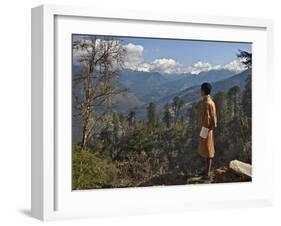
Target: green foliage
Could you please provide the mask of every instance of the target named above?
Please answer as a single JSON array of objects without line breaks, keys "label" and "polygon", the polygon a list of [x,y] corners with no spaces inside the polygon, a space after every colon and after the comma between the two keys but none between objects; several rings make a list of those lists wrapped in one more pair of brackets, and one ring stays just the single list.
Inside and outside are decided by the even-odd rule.
[{"label": "green foliage", "polygon": [[159,119],[156,111],[156,107],[154,103],[152,102],[150,103],[149,104],[147,108],[147,113],[148,123],[150,126],[154,126],[158,123],[158,119]]},{"label": "green foliage", "polygon": [[72,165],[72,171],[73,175],[72,180],[72,188],[75,190],[81,189],[102,188],[107,188],[114,187],[116,178],[117,169],[114,164],[109,161],[99,156],[95,153],[82,150],[78,145],[73,146]]},{"label": "green foliage", "polygon": [[[205,163],[198,157],[197,150],[200,129],[197,124],[200,101],[189,104],[187,108],[181,98],[177,96],[173,98],[172,103],[167,103],[162,110],[163,112],[158,115],[156,105],[151,102],[147,108],[147,120],[143,121],[137,121],[136,112],[132,111],[125,116],[119,112],[106,112],[99,127],[92,136],[89,144],[87,150],[82,150],[79,145],[74,145],[73,150],[73,189],[80,189],[103,188],[137,186],[158,176],[175,173],[184,175],[195,173],[205,167]],[[252,156],[251,129],[252,124],[251,119],[252,115],[251,100],[251,76],[248,77],[245,88],[241,91],[239,87],[235,86],[224,92],[216,93],[213,97],[217,111],[217,127],[214,132],[216,153],[215,164],[218,167],[228,165],[231,160],[236,159],[251,163]],[[159,121],[159,115],[163,117]]]},{"label": "green foliage", "polygon": [[240,100],[241,102],[240,93],[240,87],[236,86],[235,86],[231,88],[230,88],[228,92],[227,91],[228,103],[228,111],[230,118],[237,117],[239,117],[240,111],[240,105],[241,107]]},{"label": "green foliage", "polygon": [[218,93],[214,96],[214,100],[216,104],[217,108],[218,127],[215,132],[215,140],[217,165],[222,165],[234,159],[237,159],[242,161],[251,163],[251,127],[249,123],[251,117],[251,113],[247,115],[247,111],[251,103],[251,98],[246,98],[251,91],[250,89],[251,87],[247,83],[243,92],[241,94],[240,87],[235,86],[229,89],[227,93],[222,92]]},{"label": "green foliage", "polygon": [[252,81],[251,76],[249,76],[246,83],[244,92],[242,94],[242,116],[240,121],[241,129],[241,133],[243,137],[243,143],[245,144],[244,148],[244,152],[247,157],[249,162],[251,162],[252,151],[251,153],[252,147],[251,143],[252,137],[252,88]]},{"label": "green foliage", "polygon": [[177,96],[173,98],[173,101],[172,106],[175,116],[174,121],[176,124],[179,117],[179,114],[181,109],[184,104],[183,100],[179,97]]},{"label": "green foliage", "polygon": [[170,127],[172,123],[172,116],[169,105],[167,103],[164,108],[164,112],[163,121],[166,125],[167,128],[171,128]]},{"label": "green foliage", "polygon": [[134,111],[130,111],[132,112],[129,112],[127,119],[128,119],[129,126],[131,126],[135,123],[136,117],[136,113]]},{"label": "green foliage", "polygon": [[250,53],[246,51],[239,50],[239,54],[237,54],[237,56],[241,61],[247,68],[251,68],[252,66],[252,53]]}]

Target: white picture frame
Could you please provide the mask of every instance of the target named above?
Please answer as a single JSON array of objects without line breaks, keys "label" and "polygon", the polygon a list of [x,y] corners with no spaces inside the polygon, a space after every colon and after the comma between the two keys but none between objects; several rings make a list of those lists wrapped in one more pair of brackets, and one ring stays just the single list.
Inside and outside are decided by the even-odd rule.
[{"label": "white picture frame", "polygon": [[[270,176],[273,168],[272,163],[273,150],[270,150],[266,137],[270,134],[266,122],[271,106],[270,96],[273,79],[272,65],[273,53],[273,24],[271,20],[248,18],[175,14],[165,12],[161,13],[128,11],[117,11],[113,9],[105,9],[50,5],[44,5],[32,9],[32,133],[32,161],[31,212],[33,217],[43,220],[49,220],[137,214],[217,208],[249,207],[271,205],[273,201],[273,180]],[[117,34],[113,23],[118,23],[122,29],[120,34],[132,36],[143,35],[141,36],[177,37],[194,39],[236,41],[249,41],[254,43],[253,52],[253,72],[256,76],[253,82],[253,181],[249,183],[244,183],[212,185],[194,185],[136,188],[108,189],[104,190],[72,191],[69,183],[71,170],[68,154],[71,150],[63,147],[70,147],[69,140],[62,138],[57,131],[63,126],[71,131],[69,121],[65,121],[61,116],[69,108],[69,85],[62,86],[61,83],[69,84],[69,71],[70,43],[63,45],[62,39],[66,44],[69,34],[79,32],[86,33],[87,29],[84,23],[93,24],[104,34]],[[192,35],[186,37],[184,32],[180,33],[179,29],[193,29]],[[155,27],[170,26],[161,33],[156,34]],[[58,102],[67,104],[58,107]],[[147,30],[132,28],[139,26]],[[259,88],[263,88],[264,92],[258,92]],[[87,33],[93,33],[90,28]],[[63,73],[67,76],[56,76],[62,74]]]}]

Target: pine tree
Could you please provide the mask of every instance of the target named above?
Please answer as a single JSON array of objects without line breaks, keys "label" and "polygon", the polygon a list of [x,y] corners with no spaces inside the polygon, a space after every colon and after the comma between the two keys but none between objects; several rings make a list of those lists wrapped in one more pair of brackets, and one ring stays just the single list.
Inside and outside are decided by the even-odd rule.
[{"label": "pine tree", "polygon": [[245,66],[247,68],[251,68],[252,66],[252,53],[246,52],[248,51],[239,50],[239,54],[238,52],[237,56],[240,60]]},{"label": "pine tree", "polygon": [[228,100],[228,105],[229,109],[228,113],[230,114],[230,118],[233,119],[235,117],[239,117],[240,111],[240,101],[241,103],[240,96],[240,88],[239,86],[235,86],[229,89],[227,94]]},{"label": "pine tree", "polygon": [[244,146],[244,152],[248,158],[248,162],[252,163],[251,162],[252,157],[251,159],[252,151],[251,153],[252,145],[252,141],[251,143],[252,137],[252,70],[251,72],[252,64],[252,54],[245,51],[239,51],[241,52],[237,55],[240,59],[243,64],[249,69],[249,73],[246,82],[245,88],[242,94],[242,115],[240,119],[241,132],[243,140]]},{"label": "pine tree", "polygon": [[129,113],[127,117],[127,121],[128,119],[129,126],[131,126],[135,123],[136,117],[135,115],[137,114],[133,111],[129,112]]},{"label": "pine tree", "polygon": [[179,117],[179,114],[181,109],[184,104],[183,100],[180,100],[182,99],[178,96],[177,96],[173,98],[172,109],[173,107],[174,115],[174,120],[175,118],[174,123],[176,124]]},{"label": "pine tree", "polygon": [[156,110],[156,105],[152,102],[150,102],[147,108],[147,114],[148,120],[148,124],[153,126],[156,125],[156,124],[158,120],[158,118]]},{"label": "pine tree", "polygon": [[163,121],[166,125],[167,128],[170,128],[172,121],[172,113],[171,115],[169,104],[166,104],[164,107],[164,112]]}]

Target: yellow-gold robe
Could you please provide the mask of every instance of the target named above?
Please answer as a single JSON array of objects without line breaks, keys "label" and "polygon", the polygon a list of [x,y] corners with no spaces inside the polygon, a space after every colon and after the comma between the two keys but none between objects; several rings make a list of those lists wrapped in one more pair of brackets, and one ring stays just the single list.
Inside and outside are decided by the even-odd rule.
[{"label": "yellow-gold robe", "polygon": [[205,127],[209,129],[208,134],[206,139],[203,138],[198,135],[199,137],[198,151],[199,155],[205,158],[214,158],[215,153],[214,140],[214,136],[213,131],[217,126],[217,122],[216,109],[215,104],[210,96],[209,95],[205,97],[204,97],[202,102],[199,108],[198,123],[199,129],[200,131],[202,127]]}]

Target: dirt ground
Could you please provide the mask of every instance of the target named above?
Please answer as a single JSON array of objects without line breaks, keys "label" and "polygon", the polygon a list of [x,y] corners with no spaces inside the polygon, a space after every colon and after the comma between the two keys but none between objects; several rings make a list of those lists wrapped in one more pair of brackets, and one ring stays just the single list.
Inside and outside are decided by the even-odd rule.
[{"label": "dirt ground", "polygon": [[140,187],[145,186],[149,186],[170,185],[175,185],[196,184],[201,184],[222,183],[244,182],[248,182],[251,181],[251,177],[250,177],[243,175],[239,175],[232,170],[227,167],[219,167],[221,168],[214,169],[212,172],[212,176],[208,179],[207,179],[202,176],[198,175],[189,175],[174,173],[170,173],[153,177],[148,180],[144,182],[139,184]]}]

